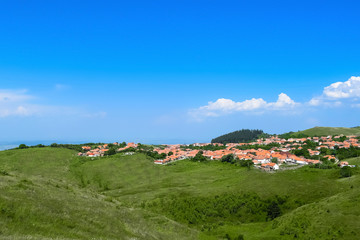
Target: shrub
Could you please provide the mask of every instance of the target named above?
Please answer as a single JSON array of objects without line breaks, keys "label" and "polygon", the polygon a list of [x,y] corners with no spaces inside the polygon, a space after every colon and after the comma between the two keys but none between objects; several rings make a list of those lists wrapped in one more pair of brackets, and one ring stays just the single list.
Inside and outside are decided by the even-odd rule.
[{"label": "shrub", "polygon": [[342,178],[351,177],[352,175],[352,171],[351,167],[347,166],[345,166],[341,168],[340,171],[340,177]]},{"label": "shrub", "polygon": [[24,144],[20,144],[18,148],[20,149],[24,149],[28,148],[28,146]]}]

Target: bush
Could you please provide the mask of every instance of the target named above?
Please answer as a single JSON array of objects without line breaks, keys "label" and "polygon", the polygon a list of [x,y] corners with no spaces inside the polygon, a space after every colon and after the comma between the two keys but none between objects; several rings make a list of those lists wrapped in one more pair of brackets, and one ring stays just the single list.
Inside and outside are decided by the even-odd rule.
[{"label": "bush", "polygon": [[201,162],[207,161],[207,158],[201,154],[204,152],[201,151],[197,153],[193,159],[192,157],[192,161]]},{"label": "bush", "polygon": [[282,209],[287,209],[286,203],[288,202],[288,196],[281,197],[277,196],[269,198],[262,198],[255,193],[249,193],[245,194],[241,193],[222,193],[224,194],[212,196],[177,196],[175,195],[160,199],[150,201],[144,204],[145,208],[162,214],[176,221],[183,223],[200,227],[206,224],[205,231],[213,224],[217,225],[221,222],[228,223],[247,223],[264,221],[275,218],[281,215],[283,211]]},{"label": "bush", "polygon": [[352,171],[351,167],[347,166],[345,166],[341,168],[340,171],[340,177],[342,178],[351,177],[352,175]]},{"label": "bush", "polygon": [[251,167],[252,166],[255,164],[251,161],[253,160],[240,160],[239,162],[241,167],[247,167],[249,170]]},{"label": "bush", "polygon": [[29,148],[28,146],[24,144],[20,144],[18,148],[20,149],[24,149]]},{"label": "bush", "polygon": [[116,152],[115,148],[111,148],[103,154],[106,156],[109,156],[117,154],[116,153]]},{"label": "bush", "polygon": [[235,163],[236,161],[236,160],[233,154],[230,154],[226,155],[221,158],[221,162]]}]

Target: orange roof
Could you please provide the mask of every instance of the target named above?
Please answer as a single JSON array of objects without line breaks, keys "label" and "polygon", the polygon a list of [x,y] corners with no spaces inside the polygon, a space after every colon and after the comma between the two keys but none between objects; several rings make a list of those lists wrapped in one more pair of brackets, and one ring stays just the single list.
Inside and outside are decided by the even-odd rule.
[{"label": "orange roof", "polygon": [[260,165],[263,167],[268,166],[274,167],[276,163],[268,163]]}]

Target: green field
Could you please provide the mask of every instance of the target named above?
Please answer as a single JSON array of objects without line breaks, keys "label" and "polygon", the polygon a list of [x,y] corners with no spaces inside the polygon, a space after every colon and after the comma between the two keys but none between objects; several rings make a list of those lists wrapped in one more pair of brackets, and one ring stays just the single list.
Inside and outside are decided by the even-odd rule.
[{"label": "green field", "polygon": [[349,128],[341,127],[315,127],[306,130],[295,132],[291,134],[291,137],[296,137],[304,135],[312,137],[315,136],[329,136],[340,135],[342,134],[347,136],[351,135],[355,135],[359,136],[360,134],[360,127]]},{"label": "green field", "polygon": [[[92,159],[83,157],[76,157],[74,150],[46,148],[0,151],[0,239],[242,239],[292,239],[360,239],[360,211],[358,207],[360,175],[355,174],[349,178],[340,178],[339,169],[322,170],[305,167],[295,170],[267,173],[215,161],[202,163],[185,160],[162,166],[153,164],[153,159],[141,154],[126,156],[119,154],[109,157]],[[277,216],[270,218],[269,211]]]}]

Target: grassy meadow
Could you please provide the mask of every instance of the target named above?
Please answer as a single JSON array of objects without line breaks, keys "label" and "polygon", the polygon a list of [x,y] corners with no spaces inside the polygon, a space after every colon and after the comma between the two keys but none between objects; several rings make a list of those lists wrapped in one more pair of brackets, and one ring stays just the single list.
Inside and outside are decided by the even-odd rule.
[{"label": "grassy meadow", "polygon": [[293,133],[292,136],[295,137],[299,135],[304,135],[312,137],[315,136],[331,136],[340,135],[342,134],[347,136],[352,135],[360,135],[360,127],[347,128],[343,127],[315,127],[313,128],[312,128],[297,132]]},{"label": "grassy meadow", "polygon": [[[0,239],[275,239],[358,239],[360,231],[360,212],[358,207],[360,175],[355,174],[349,178],[340,178],[339,169],[329,169],[325,170],[306,167],[298,169],[267,173],[254,169],[248,169],[217,161],[204,162],[180,161],[163,166],[153,164],[153,159],[141,154],[126,156],[119,154],[109,157],[97,158],[77,157],[72,150],[46,147],[17,150],[0,151]],[[349,162],[359,162],[359,159],[350,159]]]}]

